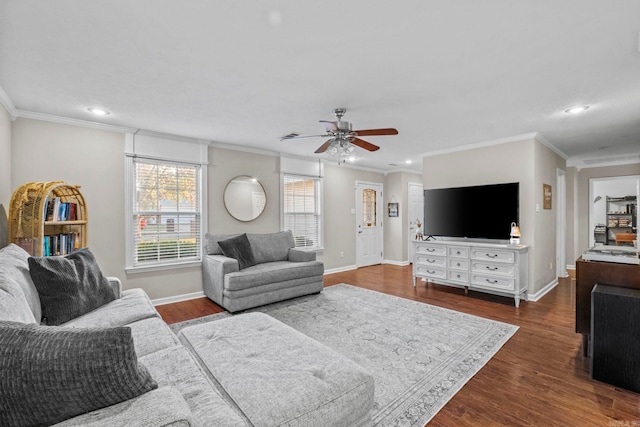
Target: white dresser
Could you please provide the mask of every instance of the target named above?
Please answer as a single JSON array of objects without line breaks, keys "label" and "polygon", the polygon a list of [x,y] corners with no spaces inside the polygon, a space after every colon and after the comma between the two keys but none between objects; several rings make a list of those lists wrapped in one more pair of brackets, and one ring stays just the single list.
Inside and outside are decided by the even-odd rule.
[{"label": "white dresser", "polygon": [[418,277],[436,283],[464,288],[466,293],[470,289],[493,294],[513,297],[517,308],[521,298],[525,299],[528,288],[528,245],[514,245],[449,241],[414,241],[413,284],[415,288]]}]

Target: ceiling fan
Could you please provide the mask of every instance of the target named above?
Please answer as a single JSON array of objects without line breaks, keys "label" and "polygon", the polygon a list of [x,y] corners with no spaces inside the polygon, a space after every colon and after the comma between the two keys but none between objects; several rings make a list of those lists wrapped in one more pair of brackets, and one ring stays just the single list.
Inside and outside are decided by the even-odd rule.
[{"label": "ceiling fan", "polygon": [[393,128],[388,128],[361,130],[352,130],[352,124],[341,119],[346,112],[346,108],[337,108],[333,110],[337,120],[331,121],[320,120],[327,133],[320,135],[314,135],[304,136],[297,133],[291,133],[282,137],[281,141],[285,140],[306,138],[323,137],[328,137],[330,138],[315,151],[315,153],[322,153],[326,152],[331,155],[347,156],[353,152],[357,146],[369,151],[375,151],[381,148],[358,137],[362,136],[398,135],[398,131]]}]

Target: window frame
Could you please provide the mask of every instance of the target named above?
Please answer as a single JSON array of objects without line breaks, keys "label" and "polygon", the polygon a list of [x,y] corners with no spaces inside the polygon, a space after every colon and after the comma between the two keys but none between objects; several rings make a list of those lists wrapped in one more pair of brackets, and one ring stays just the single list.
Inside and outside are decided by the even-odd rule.
[{"label": "window frame", "polygon": [[323,202],[323,178],[318,176],[311,176],[300,174],[282,172],[280,181],[281,193],[281,230],[287,231],[285,226],[287,213],[285,210],[286,205],[285,200],[285,179],[288,177],[296,179],[300,179],[314,181],[317,195],[315,201],[316,209],[314,213],[317,217],[317,222],[316,220],[318,241],[316,245],[307,247],[308,246],[294,246],[298,249],[317,252],[324,251],[324,225]]},{"label": "window frame", "polygon": [[[206,165],[198,162],[160,158],[146,155],[125,155],[125,211],[126,219],[125,224],[126,258],[125,269],[126,273],[132,273],[200,266],[203,258],[203,242],[205,231],[206,215],[204,194],[205,194]],[[135,256],[137,221],[133,220],[136,213],[134,209],[137,183],[136,178],[136,164],[140,161],[158,164],[167,164],[182,167],[193,167],[196,171],[196,209],[195,214],[199,219],[198,230],[196,234],[196,256],[186,259],[174,258],[162,261],[136,263]]]}]

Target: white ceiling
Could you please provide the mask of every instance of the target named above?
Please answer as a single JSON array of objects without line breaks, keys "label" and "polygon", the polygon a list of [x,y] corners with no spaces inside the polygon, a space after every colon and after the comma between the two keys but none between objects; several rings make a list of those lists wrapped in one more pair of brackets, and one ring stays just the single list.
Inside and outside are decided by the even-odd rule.
[{"label": "white ceiling", "polygon": [[[372,154],[358,148],[356,164],[382,170],[408,169],[421,170],[421,155],[537,132],[571,160],[630,157],[640,154],[640,0],[460,0],[344,1],[122,0],[98,1],[74,0],[0,0],[0,85],[19,114],[38,113],[148,130],[309,157],[325,139],[278,140],[292,131],[310,135],[324,133],[318,120],[334,120],[332,109],[347,107],[345,118],[357,129],[396,127],[400,135],[363,138],[382,148]],[[85,110],[94,106],[106,107],[112,114],[99,119]],[[579,115],[567,115],[563,110],[576,105],[590,105],[590,109]]]}]

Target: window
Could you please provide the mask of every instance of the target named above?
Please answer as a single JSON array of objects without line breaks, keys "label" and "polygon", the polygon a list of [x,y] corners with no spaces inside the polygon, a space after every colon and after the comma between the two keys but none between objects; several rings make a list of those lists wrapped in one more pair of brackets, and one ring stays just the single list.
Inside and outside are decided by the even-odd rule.
[{"label": "window", "polygon": [[169,265],[201,260],[201,202],[200,198],[201,172],[200,165],[135,157],[131,157],[130,180],[130,245],[128,265],[134,267]]},{"label": "window", "polygon": [[316,178],[284,174],[283,177],[283,229],[292,231],[294,236],[296,247],[318,249],[322,248],[321,233],[321,178]]}]

